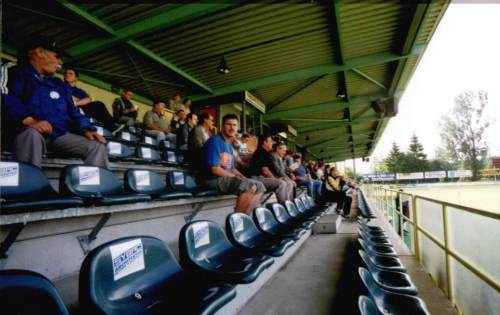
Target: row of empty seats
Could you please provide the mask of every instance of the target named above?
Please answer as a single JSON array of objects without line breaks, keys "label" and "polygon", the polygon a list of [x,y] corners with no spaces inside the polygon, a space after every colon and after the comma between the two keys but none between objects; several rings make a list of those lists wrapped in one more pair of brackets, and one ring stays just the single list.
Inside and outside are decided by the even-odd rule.
[{"label": "row of empty seats", "polygon": [[65,167],[60,173],[59,188],[59,193],[52,188],[46,175],[41,169],[28,163],[16,161],[1,161],[2,179],[0,183],[0,205],[3,212],[32,211],[46,209],[55,209],[91,205],[107,205],[158,200],[169,200],[183,198],[214,196],[219,195],[218,191],[204,188],[197,184],[194,176],[190,172],[178,170],[168,172],[164,181],[157,172],[149,170],[130,169],[126,172],[123,185],[114,173],[101,167],[93,166],[70,165]]},{"label": "row of empty seats", "polygon": [[[318,218],[328,209],[316,205],[311,198],[304,196],[284,205],[274,204],[254,209],[253,218],[241,213],[231,213],[226,220],[226,232],[213,221],[194,221],[181,228],[179,239],[180,264],[162,240],[147,236],[132,236],[110,241],[92,250],[83,261],[79,277],[79,306],[83,314],[212,314],[236,297],[235,285],[254,282],[263,271],[273,264],[275,257],[282,256],[310,227],[308,222]],[[0,272],[0,302],[2,309],[17,314],[69,314],[53,285],[44,277],[31,271],[5,270]]]},{"label": "row of empty seats", "polygon": [[363,191],[361,190],[362,189],[358,190],[358,207],[360,211],[360,215],[364,218],[369,220],[370,219],[375,219],[376,217],[375,213],[374,213],[368,205],[368,204],[364,195]]},{"label": "row of empty seats", "polygon": [[109,160],[111,161],[132,162],[142,164],[157,164],[167,166],[187,166],[184,156],[186,155],[182,152],[175,151],[171,149],[167,149],[160,151],[154,148],[141,145],[135,147],[116,141],[107,141],[106,146]]},{"label": "row of empty seats", "polygon": [[362,249],[358,252],[366,267],[360,267],[358,270],[361,279],[368,291],[369,296],[359,296],[359,308],[362,315],[396,314],[415,315],[430,315],[424,302],[416,296],[418,292],[393,246],[388,237],[381,227],[368,225],[366,222],[360,220],[359,235],[358,241]]}]

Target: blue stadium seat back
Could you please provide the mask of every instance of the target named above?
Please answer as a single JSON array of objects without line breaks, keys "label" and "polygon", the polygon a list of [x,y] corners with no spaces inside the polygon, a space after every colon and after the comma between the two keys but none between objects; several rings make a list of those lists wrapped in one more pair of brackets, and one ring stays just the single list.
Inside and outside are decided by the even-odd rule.
[{"label": "blue stadium seat back", "polygon": [[[290,214],[284,206],[278,203],[273,203],[269,205],[277,221],[285,225],[298,228],[305,229],[310,229],[314,222],[310,221],[304,221],[299,217],[295,217]],[[295,207],[296,212],[298,212]]]},{"label": "blue stadium seat back", "polygon": [[307,207],[306,206],[303,202],[302,198],[294,198],[294,203],[297,208],[298,211],[302,212],[302,213],[307,211]]},{"label": "blue stadium seat back", "polygon": [[193,194],[197,197],[203,197],[216,196],[220,195],[220,191],[212,189],[208,189],[199,185],[195,177],[191,172],[185,171],[179,171],[171,171],[167,173],[167,180],[170,186],[174,191],[183,192],[189,192]]},{"label": "blue stadium seat back", "polygon": [[157,147],[158,145],[158,141],[153,137],[145,135],[141,139],[141,145],[149,146],[153,147]]},{"label": "blue stadium seat back", "polygon": [[26,270],[0,270],[0,305],[2,314],[30,315],[35,314],[70,315],[55,287],[50,280],[38,273]]},{"label": "blue stadium seat back", "polygon": [[294,218],[300,218],[304,216],[304,213],[300,211],[299,210],[295,202],[294,202],[290,200],[286,200],[284,205],[290,216]]},{"label": "blue stadium seat back", "polygon": [[28,163],[15,161],[9,161],[5,160],[0,162],[0,196],[1,200],[0,205],[1,210],[6,213],[8,212],[31,211],[45,209],[50,209],[83,206],[83,201],[79,198],[62,196],[55,191],[50,184],[48,179],[44,172],[38,167]]},{"label": "blue stadium seat back", "polygon": [[214,222],[201,220],[202,221],[194,221],[184,226],[181,230],[179,240],[179,248],[180,260],[183,267],[187,269],[194,270],[203,274],[208,278],[212,278],[218,281],[225,281],[231,283],[249,283],[254,281],[259,275],[263,271],[274,262],[270,256],[260,255],[251,255],[232,246],[221,227]]},{"label": "blue stadium seat back", "polygon": [[102,136],[106,138],[112,138],[113,136],[111,132],[107,129],[103,127],[100,125],[95,125],[93,126],[97,129],[96,132],[97,133]]},{"label": "blue stadium seat back", "polygon": [[158,151],[150,147],[140,146],[137,149],[136,153],[138,158],[143,160],[146,161],[153,161],[153,162],[161,160],[161,157]]},{"label": "blue stadium seat back", "polygon": [[246,250],[258,253],[259,252],[276,257],[282,256],[288,248],[292,246],[294,242],[292,240],[284,239],[279,240],[275,238],[266,235],[259,231],[251,217],[243,213],[231,213],[226,218],[226,233],[229,239],[234,246],[239,248],[243,248]]},{"label": "blue stadium seat back", "polygon": [[368,234],[365,233],[367,232],[359,231],[359,236],[361,236],[365,242],[369,244],[370,245],[378,245],[393,246],[388,236],[372,236]]},{"label": "blue stadium seat back", "polygon": [[79,293],[80,305],[86,314],[147,314],[150,307],[156,304],[160,304],[165,298],[164,292],[169,281],[173,280],[182,270],[171,252],[161,240],[146,236],[131,236],[107,242],[92,250],[85,258],[80,270]]},{"label": "blue stadium seat back", "polygon": [[360,232],[362,232],[371,237],[387,237],[387,234],[381,229],[374,229],[369,227],[365,225],[361,225],[359,229],[360,229]]},{"label": "blue stadium seat back", "polygon": [[377,284],[368,270],[362,267],[357,270],[360,276],[371,297],[375,303],[379,311],[384,314],[407,315],[428,315],[430,314],[424,302],[420,299],[412,295],[400,294],[388,291],[381,288]]},{"label": "blue stadium seat back", "polygon": [[288,227],[283,225],[277,221],[271,210],[263,207],[256,207],[253,212],[253,219],[255,224],[260,231],[268,235],[278,237],[289,238],[294,240],[298,240],[306,232],[303,230],[294,230]]},{"label": "blue stadium seat back", "polygon": [[179,163],[178,161],[176,152],[171,150],[167,150],[163,152],[162,157],[165,164],[172,165],[178,165]]},{"label": "blue stadium seat back", "polygon": [[140,140],[137,135],[135,135],[132,133],[128,131],[120,131],[116,137],[117,139],[123,142],[130,143],[136,143]]},{"label": "blue stadium seat back", "polygon": [[170,140],[166,139],[167,140],[163,140],[159,141],[158,145],[160,149],[164,150],[165,149],[175,149],[175,143],[171,142]]},{"label": "blue stadium seat back", "polygon": [[379,312],[375,302],[368,297],[363,295],[360,295],[358,299],[358,303],[359,311],[361,315],[381,315],[381,313]]},{"label": "blue stadium seat back", "polygon": [[290,213],[294,212],[294,209],[296,209],[295,213],[296,212],[297,212],[299,217],[305,218],[311,220],[316,221],[321,217],[320,215],[315,213],[313,210],[308,208],[305,204],[301,198],[295,198],[293,202],[287,200],[285,204],[286,207],[289,212]]},{"label": "blue stadium seat back", "polygon": [[365,242],[362,238],[358,238],[358,241],[361,246],[366,252],[371,253],[378,255],[385,255],[389,256],[398,257],[398,255],[394,248],[390,246],[380,245],[372,245]]},{"label": "blue stadium seat back", "polygon": [[167,185],[162,179],[159,174],[151,170],[129,169],[125,174],[124,178],[125,188],[126,190],[131,192],[152,195],[158,195],[166,192]]},{"label": "blue stadium seat back", "polygon": [[143,129],[135,126],[129,126],[128,128],[128,132],[138,137],[140,137],[143,133]]},{"label": "blue stadium seat back", "polygon": [[126,193],[117,177],[110,171],[101,167],[93,166],[69,165],[64,168],[61,172],[60,179],[60,192],[65,195],[81,197],[88,202],[103,204],[115,204],[148,201],[152,200],[149,196],[144,194],[130,194]]},{"label": "blue stadium seat back", "polygon": [[131,149],[126,145],[122,143],[115,141],[108,141],[106,144],[108,156],[111,160],[116,159],[114,160],[125,159],[132,157],[133,153]]},{"label": "blue stadium seat back", "polygon": [[372,253],[369,256],[364,250],[359,250],[358,252],[362,259],[366,265],[371,264],[375,267],[381,270],[387,271],[406,272],[406,270],[404,266],[401,262],[397,257],[393,257],[377,255]]}]

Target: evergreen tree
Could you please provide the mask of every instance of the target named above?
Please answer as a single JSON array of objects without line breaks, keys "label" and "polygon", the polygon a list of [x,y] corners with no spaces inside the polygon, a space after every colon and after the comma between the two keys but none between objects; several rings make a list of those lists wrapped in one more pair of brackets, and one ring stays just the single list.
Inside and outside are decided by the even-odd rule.
[{"label": "evergreen tree", "polygon": [[419,141],[418,137],[414,134],[413,135],[410,140],[409,153],[413,155],[418,159],[423,160],[425,160],[427,156],[424,152],[424,150],[423,146]]},{"label": "evergreen tree", "polygon": [[402,170],[404,155],[400,150],[399,146],[394,142],[393,142],[391,150],[388,156],[384,161],[388,171],[394,173],[401,172]]},{"label": "evergreen tree", "polygon": [[406,155],[405,163],[404,164],[404,168],[406,172],[422,172],[428,170],[428,165],[427,156],[424,152],[423,145],[419,141],[418,137],[414,134],[410,140],[409,151]]}]

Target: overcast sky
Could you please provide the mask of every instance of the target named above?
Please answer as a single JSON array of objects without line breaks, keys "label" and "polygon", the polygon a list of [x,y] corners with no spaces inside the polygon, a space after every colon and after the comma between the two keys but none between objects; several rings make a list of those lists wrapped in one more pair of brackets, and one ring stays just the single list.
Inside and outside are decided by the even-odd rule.
[{"label": "overcast sky", "polygon": [[483,89],[489,93],[489,103],[485,111],[490,118],[496,121],[486,134],[491,155],[500,156],[500,1],[496,4],[450,4],[439,25],[400,101],[398,115],[389,122],[381,138],[370,159],[370,163],[356,162],[357,169],[362,172],[369,172],[371,162],[376,158],[382,159],[387,156],[393,142],[397,142],[402,150],[407,150],[410,138],[414,132],[419,138],[428,156],[432,158],[436,148],[440,145],[439,126],[440,117],[450,111],[454,104],[454,98],[463,91]]}]

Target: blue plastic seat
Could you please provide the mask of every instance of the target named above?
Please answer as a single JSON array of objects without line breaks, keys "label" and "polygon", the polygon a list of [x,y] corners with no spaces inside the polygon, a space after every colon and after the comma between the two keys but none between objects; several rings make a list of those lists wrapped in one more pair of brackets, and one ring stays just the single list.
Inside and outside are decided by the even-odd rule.
[{"label": "blue plastic seat", "polygon": [[192,194],[188,192],[176,191],[168,191],[166,182],[162,180],[159,174],[153,171],[147,170],[129,169],[125,174],[124,180],[125,188],[127,191],[138,194],[146,194],[157,200],[171,200],[185,198],[193,198]]},{"label": "blue plastic seat", "polygon": [[315,202],[313,198],[305,194],[300,198],[304,198],[303,199],[307,205],[308,209],[312,211],[321,215],[325,214],[329,209],[329,207],[324,205],[320,205]]},{"label": "blue plastic seat", "polygon": [[314,222],[318,221],[321,217],[320,213],[308,208],[302,200],[298,198],[295,198],[293,202],[287,200],[285,203],[285,206],[290,213],[290,208],[293,213],[293,208],[295,207],[301,215],[302,217],[303,218],[314,221]]},{"label": "blue plastic seat", "polygon": [[26,270],[0,270],[0,310],[2,314],[30,315],[35,314],[70,315],[56,289],[50,280],[38,273]]},{"label": "blue plastic seat", "polygon": [[366,252],[372,253],[378,255],[384,255],[389,256],[398,257],[398,255],[394,248],[392,246],[378,245],[373,245],[365,242],[362,238],[358,238],[359,243]]},{"label": "blue plastic seat", "polygon": [[363,193],[361,190],[359,190],[358,195],[358,207],[360,211],[361,216],[367,219],[372,219],[376,218],[376,217],[375,213],[371,210],[367,203]]},{"label": "blue plastic seat", "polygon": [[360,225],[360,230],[368,236],[368,235],[372,237],[387,237],[388,235],[383,230],[375,229],[370,228],[364,225]]},{"label": "blue plastic seat", "polygon": [[61,171],[60,180],[60,192],[67,196],[74,196],[82,198],[88,203],[102,205],[108,205],[150,201],[151,197],[145,194],[128,193],[124,190],[122,185],[116,176],[110,171],[100,167],[93,166],[68,165]]},{"label": "blue plastic seat", "polygon": [[206,281],[181,268],[173,255],[164,242],[156,238],[145,236],[132,236],[111,241],[92,250],[85,258],[80,271],[79,292],[79,300],[82,314],[134,315],[159,314],[212,314],[235,297],[236,293],[234,286]]},{"label": "blue plastic seat", "polygon": [[144,130],[142,128],[135,126],[128,126],[127,128],[128,132],[129,132],[134,135],[138,137],[139,137],[143,134]]},{"label": "blue plastic seat", "polygon": [[268,208],[259,207],[254,209],[253,214],[254,223],[256,224],[257,228],[265,234],[272,236],[284,238],[289,238],[295,240],[299,239],[306,233],[306,229],[298,229],[284,225],[278,222],[271,211]]},{"label": "blue plastic seat", "polygon": [[387,271],[406,272],[405,268],[399,259],[400,258],[394,257],[384,256],[373,254],[368,255],[362,250],[357,251],[363,260],[366,258],[376,267],[381,270]]},{"label": "blue plastic seat", "polygon": [[162,161],[160,153],[156,150],[150,147],[140,146],[139,145],[136,149],[136,155],[132,160],[136,163],[158,163],[160,164],[164,161]]},{"label": "blue plastic seat", "polygon": [[358,299],[358,303],[359,311],[361,315],[380,315],[381,313],[379,312],[375,302],[368,297],[367,296],[361,295]]},{"label": "blue plastic seat", "polygon": [[175,149],[175,143],[171,142],[170,140],[166,139],[167,140],[163,140],[159,141],[158,146],[161,150],[170,149]]},{"label": "blue plastic seat", "polygon": [[358,223],[360,226],[362,228],[366,230],[375,231],[384,231],[384,229],[383,228],[379,226],[375,226],[369,225],[365,222],[359,219],[358,222]]},{"label": "blue plastic seat", "polygon": [[261,273],[267,268],[272,265],[274,261],[272,257],[265,255],[252,255],[247,252],[232,246],[221,227],[214,222],[210,221],[194,221],[183,226],[180,233],[179,242],[179,250],[181,263],[184,268],[197,271],[201,277],[206,277],[215,281],[223,281],[234,284],[241,283],[250,283],[256,280]]},{"label": "blue plastic seat", "polygon": [[299,208],[296,204],[296,203],[290,200],[286,200],[284,206],[286,210],[291,217],[295,219],[299,222],[308,223],[311,227],[319,218],[319,216],[313,215],[307,212],[301,202],[301,207],[299,207],[303,210],[299,210]]},{"label": "blue plastic seat", "polygon": [[403,272],[391,271],[387,271],[380,269],[372,263],[367,253],[363,252],[360,255],[367,268],[370,272],[376,283],[383,289],[397,293],[413,295],[417,295],[417,289],[407,274]]},{"label": "blue plastic seat", "polygon": [[393,246],[391,242],[388,237],[384,236],[372,236],[362,231],[359,231],[359,236],[369,244],[372,245],[378,245]]},{"label": "blue plastic seat", "polygon": [[95,126],[97,130],[96,131],[98,134],[106,138],[106,139],[110,139],[113,138],[112,132],[107,129],[103,127],[101,126],[103,125],[95,125],[94,123],[94,128]]},{"label": "blue plastic seat", "polygon": [[277,221],[282,224],[291,228],[310,229],[314,222],[315,221],[304,221],[297,217],[292,217],[285,207],[278,203],[273,203],[268,206],[272,211]]},{"label": "blue plastic seat", "polygon": [[379,311],[384,314],[405,315],[428,315],[430,314],[424,302],[420,299],[414,296],[402,294],[394,293],[383,289],[377,285],[370,273],[367,269],[360,267],[358,270],[360,276],[370,295],[373,299]]},{"label": "blue plastic seat", "polygon": [[195,177],[188,171],[172,171],[168,172],[167,176],[167,180],[170,186],[174,191],[181,192],[187,192],[192,193],[196,197],[202,197],[217,196],[221,194],[218,190],[212,189],[205,189],[197,184]]},{"label": "blue plastic seat", "polygon": [[121,160],[125,161],[131,158],[132,158],[133,154],[128,145],[115,141],[108,141],[106,144],[107,149],[108,157],[110,161],[117,161]]},{"label": "blue plastic seat", "polygon": [[172,166],[176,166],[179,165],[176,152],[171,150],[167,150],[162,153],[162,161],[164,165]]},{"label": "blue plastic seat", "polygon": [[232,244],[236,247],[241,248],[253,253],[260,253],[270,255],[276,257],[282,256],[288,248],[294,244],[294,241],[287,239],[278,239],[278,238],[266,235],[258,230],[251,218],[247,215],[242,213],[232,213],[227,216],[226,221],[226,233]]},{"label": "blue plastic seat", "polygon": [[145,135],[141,137],[140,145],[142,146],[146,146],[156,148],[158,145],[158,141],[154,138],[150,136]]},{"label": "blue plastic seat", "polygon": [[138,136],[132,133],[127,130],[128,131],[122,131],[120,132],[115,136],[116,140],[126,143],[130,144],[134,144],[138,143],[140,139],[139,140]]},{"label": "blue plastic seat", "polygon": [[50,184],[48,179],[44,172],[38,167],[28,163],[15,161],[0,161],[0,207],[3,213],[25,211],[33,211],[47,209],[65,208],[83,206],[83,200],[80,198],[62,196],[55,191]]}]

